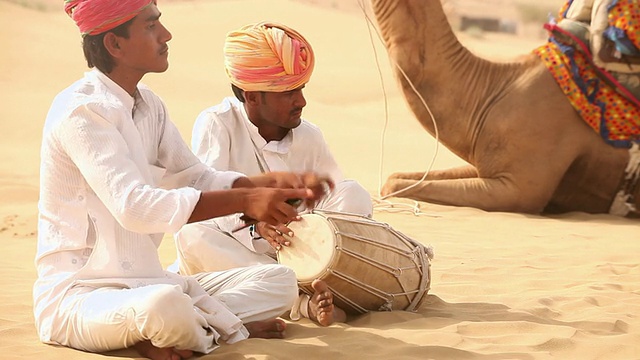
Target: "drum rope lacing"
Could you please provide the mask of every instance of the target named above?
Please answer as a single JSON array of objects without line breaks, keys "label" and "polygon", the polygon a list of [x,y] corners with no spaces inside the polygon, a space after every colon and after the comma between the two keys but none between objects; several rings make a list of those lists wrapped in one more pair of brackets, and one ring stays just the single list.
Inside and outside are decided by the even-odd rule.
[{"label": "drum rope lacing", "polygon": [[[376,283],[369,284],[355,277],[348,269],[344,269],[336,263],[324,269],[324,273],[320,277],[328,275],[347,284],[347,287],[339,286],[346,294],[332,286],[331,281],[327,284],[337,300],[342,301],[343,306],[347,306],[360,313],[376,310],[380,311],[394,310],[393,305],[397,304],[395,310],[416,311],[424,299],[429,290],[430,278],[430,261],[433,257],[432,248],[422,244],[395,230],[389,225],[358,214],[349,214],[327,210],[314,209],[309,211],[309,215],[315,214],[324,217],[336,241],[331,247],[339,253],[345,255],[340,262],[346,260],[345,265],[351,259],[362,262],[383,272],[377,275],[390,274],[395,281],[388,281],[394,283],[393,289],[383,286],[378,288]],[[385,254],[394,254],[399,256],[401,264],[393,266],[349,248],[351,243],[363,245],[370,249],[377,248]],[[351,290],[351,286],[383,302],[360,299],[352,299],[347,296]],[[384,238],[390,233],[396,241],[395,246],[373,239]],[[419,274],[418,282],[407,283],[402,276],[412,277]],[[350,228],[357,230],[360,225],[366,225],[362,234],[354,233]],[[309,295],[313,294],[306,284],[301,289]],[[377,306],[375,310],[371,305]]]},{"label": "drum rope lacing", "polygon": [[[393,275],[398,279],[401,277],[404,270],[417,270],[421,276],[420,284],[417,290],[408,290],[402,282],[398,280],[398,284],[401,288],[402,292],[392,294],[386,293],[359,280],[349,276],[342,272],[332,269],[327,270],[332,274],[350,283],[355,284],[369,293],[386,301],[378,310],[381,311],[387,311],[392,310],[392,305],[396,296],[405,296],[410,303],[404,310],[409,311],[414,311],[423,299],[423,294],[431,290],[428,286],[429,278],[424,276],[424,270],[428,271],[430,264],[427,259],[432,257],[432,255],[425,246],[407,237],[403,234],[396,231],[387,224],[371,224],[373,225],[384,228],[398,236],[406,245],[413,246],[413,251],[404,251],[394,246],[390,246],[376,242],[356,234],[339,231],[335,231],[335,234],[352,238],[380,248],[392,251],[398,254],[406,256],[414,262],[415,267],[393,267],[350,250],[343,247],[335,247],[346,254]],[[416,294],[413,298],[409,296]]]},{"label": "drum rope lacing", "polygon": [[[392,309],[392,305],[397,296],[406,296],[408,301],[412,302],[410,295],[416,294],[418,295],[422,293],[421,289],[407,291],[401,283],[400,284],[403,289],[403,292],[397,293],[386,293],[361,281],[347,275],[339,271],[331,270],[329,271],[337,277],[352,284],[358,285],[363,290],[370,294],[379,298],[385,300],[385,304],[381,305],[380,309],[385,308]],[[411,303],[405,310],[410,311]],[[337,291],[332,289],[332,291],[336,296]],[[356,304],[350,300],[348,302],[352,304]],[[361,308],[358,304],[359,309]],[[343,298],[342,294],[340,294]]]}]

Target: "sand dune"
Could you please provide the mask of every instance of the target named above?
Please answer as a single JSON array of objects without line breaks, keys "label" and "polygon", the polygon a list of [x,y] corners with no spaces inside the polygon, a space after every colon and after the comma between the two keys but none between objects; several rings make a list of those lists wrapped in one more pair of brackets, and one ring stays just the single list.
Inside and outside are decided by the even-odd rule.
[{"label": "sand dune", "polygon": [[[286,340],[250,340],[220,348],[204,359],[640,359],[640,340],[640,229],[638,222],[609,216],[574,213],[548,217],[486,212],[475,209],[421,204],[421,215],[376,211],[374,217],[422,243],[434,245],[436,256],[432,264],[432,289],[418,312],[369,313],[345,324],[321,328],[306,320],[289,324]],[[320,125],[346,175],[360,181],[375,196],[380,179],[397,170],[425,170],[437,149],[434,141],[413,118],[398,90],[383,48],[374,34],[372,41],[364,17],[356,11],[338,11],[329,6],[282,0],[221,0],[160,2],[164,22],[175,36],[170,43],[170,69],[165,73],[146,76],[144,80],[166,101],[172,117],[186,140],[190,140],[192,123],[199,112],[230,93],[222,65],[221,49],[225,33],[246,23],[263,20],[279,21],[297,29],[311,41],[317,54],[317,69],[306,89],[308,103],[304,117]],[[35,277],[33,258],[35,253],[38,186],[39,146],[42,125],[50,103],[57,92],[81,76],[86,69],[75,24],[61,11],[39,11],[0,1],[0,100],[0,138],[0,238],[3,250],[0,304],[0,357],[7,359],[102,359],[106,356],[40,344],[33,325],[31,287]],[[531,50],[537,41],[489,34],[480,40],[461,35],[461,41],[479,55],[501,61]],[[464,163],[441,146],[434,167],[443,168]],[[173,260],[174,250],[170,235],[159,249],[165,265]],[[107,357],[136,358],[134,353],[124,349]],[[390,115],[385,117],[385,98]],[[377,51],[380,68],[374,58]]]}]

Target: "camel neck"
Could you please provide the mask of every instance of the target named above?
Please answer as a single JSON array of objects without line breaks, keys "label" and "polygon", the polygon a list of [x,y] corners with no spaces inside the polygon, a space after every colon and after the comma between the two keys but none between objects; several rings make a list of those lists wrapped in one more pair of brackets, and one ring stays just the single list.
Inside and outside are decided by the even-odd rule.
[{"label": "camel neck", "polygon": [[448,147],[459,149],[458,155],[466,159],[471,156],[477,135],[482,129],[486,115],[487,102],[500,98],[501,94],[516,80],[513,69],[517,64],[499,64],[487,61],[476,56],[461,44],[452,29],[440,1],[408,0],[372,0],[372,8],[378,22],[380,31],[405,97],[410,107],[422,125],[433,135],[438,131],[440,141]]}]

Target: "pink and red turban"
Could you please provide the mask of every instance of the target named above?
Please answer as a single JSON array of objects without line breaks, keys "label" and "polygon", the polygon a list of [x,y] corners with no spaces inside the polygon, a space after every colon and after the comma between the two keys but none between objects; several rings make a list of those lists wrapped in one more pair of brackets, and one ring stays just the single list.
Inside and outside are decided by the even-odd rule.
[{"label": "pink and red turban", "polygon": [[96,35],[112,29],[132,19],[155,0],[137,0],[117,1],[95,0],[65,0],[64,10],[76,23],[83,36],[88,35]]},{"label": "pink and red turban", "polygon": [[246,25],[239,30],[231,32],[227,35],[224,47],[225,69],[232,83],[241,89],[247,91],[283,92],[298,88],[307,83],[311,76],[314,66],[314,54],[310,45],[304,37],[294,30],[281,24],[264,22],[256,24]]}]

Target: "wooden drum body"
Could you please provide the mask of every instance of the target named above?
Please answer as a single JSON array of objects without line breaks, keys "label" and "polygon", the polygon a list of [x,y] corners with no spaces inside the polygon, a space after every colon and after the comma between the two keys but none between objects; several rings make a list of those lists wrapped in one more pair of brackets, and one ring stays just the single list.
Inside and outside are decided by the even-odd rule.
[{"label": "wooden drum body", "polygon": [[387,225],[362,216],[316,210],[311,213],[302,215],[302,221],[291,222],[288,226],[294,233],[294,238],[286,237],[292,244],[278,251],[278,262],[292,268],[296,273],[300,288],[309,295],[314,294],[311,284],[314,279],[325,280],[334,295],[334,304],[349,314],[359,314],[371,311],[381,311],[400,310],[415,311],[421,303],[430,288],[430,259],[432,255],[431,249],[409,238]]}]

